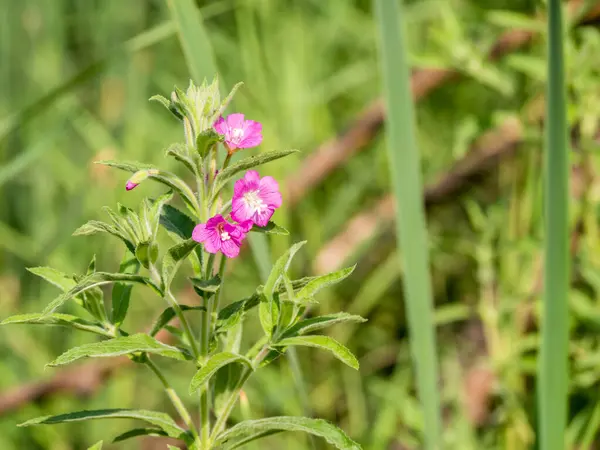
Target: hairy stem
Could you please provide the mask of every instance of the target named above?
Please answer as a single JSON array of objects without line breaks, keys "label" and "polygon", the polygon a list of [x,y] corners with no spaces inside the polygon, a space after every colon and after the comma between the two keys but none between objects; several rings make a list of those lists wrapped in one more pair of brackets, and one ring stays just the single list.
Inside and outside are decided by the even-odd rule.
[{"label": "hairy stem", "polygon": [[186,425],[194,437],[195,441],[199,441],[198,432],[188,411],[181,399],[176,392],[170,385],[165,376],[149,357],[147,357],[146,364],[155,374],[162,383],[166,393],[175,408],[183,421]]},{"label": "hairy stem", "polygon": [[[200,357],[203,365],[208,357],[210,340],[212,333],[212,324],[213,295],[206,294],[205,301],[206,310],[202,316],[202,324],[200,338]],[[201,427],[200,432],[202,448],[209,448],[209,442],[211,430],[210,417],[210,405],[211,403],[209,382],[207,381],[201,394],[200,401],[200,409]],[[210,254],[207,261],[204,277],[207,280],[212,278],[215,254]]]}]

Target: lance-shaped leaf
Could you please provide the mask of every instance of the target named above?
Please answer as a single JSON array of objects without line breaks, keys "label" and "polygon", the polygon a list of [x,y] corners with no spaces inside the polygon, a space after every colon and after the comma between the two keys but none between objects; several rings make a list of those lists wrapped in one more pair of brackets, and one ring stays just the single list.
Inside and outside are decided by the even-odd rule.
[{"label": "lance-shaped leaf", "polygon": [[141,436],[162,437],[168,437],[168,434],[163,430],[159,428],[137,428],[128,431],[117,436],[113,439],[113,443],[120,442],[129,439]]},{"label": "lance-shaped leaf", "polygon": [[76,283],[72,276],[67,275],[64,273],[50,267],[34,267],[32,268],[28,268],[27,270],[36,275],[40,277],[57,287],[64,292],[66,292],[73,288],[76,284]]},{"label": "lance-shaped leaf", "polygon": [[285,338],[271,345],[278,347],[297,346],[305,346],[318,348],[330,351],[338,359],[354,369],[358,369],[359,365],[358,361],[348,348],[329,336],[312,335],[310,336],[300,336]]},{"label": "lance-shaped leaf", "polygon": [[217,120],[223,113],[231,101],[233,97],[237,91],[243,84],[243,82],[237,82],[233,87],[230,92],[222,102],[217,112],[213,115],[212,120],[213,122]]},{"label": "lance-shaped leaf", "polygon": [[256,225],[251,228],[250,232],[258,232],[267,234],[280,235],[289,235],[289,231],[283,227],[280,226],[269,220],[268,224],[263,227],[256,226]]},{"label": "lance-shaped leaf", "polygon": [[143,333],[139,333],[131,336],[119,337],[104,341],[87,344],[71,349],[61,355],[55,360],[47,365],[52,366],[58,366],[68,364],[83,358],[111,357],[134,354],[135,353],[149,353],[181,360],[190,359],[190,355],[181,349],[163,343]]},{"label": "lance-shaped leaf", "polygon": [[362,323],[368,320],[358,315],[354,315],[343,312],[338,313],[330,314],[301,320],[286,330],[282,335],[284,338],[294,336],[301,335],[326,328],[336,324],[349,322]]},{"label": "lance-shaped leaf", "polygon": [[84,277],[71,289],[55,299],[47,306],[43,312],[44,315],[52,313],[63,304],[70,299],[91,289],[104,285],[118,282],[127,283],[142,284],[152,288],[156,292],[162,296],[162,292],[159,287],[155,285],[152,281],[145,277],[139,275],[115,273],[97,272]]},{"label": "lance-shaped leaf", "polygon": [[40,313],[32,313],[12,316],[7,318],[0,323],[0,325],[15,324],[31,324],[48,325],[69,327],[109,337],[113,337],[110,333],[104,329],[100,323],[88,321],[73,315],[56,313],[48,315],[44,315]]},{"label": "lance-shaped leaf", "polygon": [[145,199],[142,203],[140,214],[142,225],[144,229],[146,240],[154,240],[157,234],[162,210],[166,203],[172,199],[173,195],[172,190],[166,193],[153,200]]},{"label": "lance-shaped leaf", "polygon": [[91,220],[86,223],[78,228],[73,232],[73,236],[82,236],[93,235],[99,233],[107,233],[116,237],[120,239],[130,250],[134,245],[129,236],[120,230],[113,226],[100,221],[95,220]]},{"label": "lance-shaped leaf", "polygon": [[163,259],[162,268],[162,277],[165,291],[168,291],[179,267],[183,261],[194,249],[199,244],[190,238],[173,246],[169,249]]},{"label": "lance-shaped leaf", "polygon": [[[172,306],[165,309],[155,321],[149,334],[152,336],[156,336],[160,330],[166,326],[176,315],[176,313]],[[203,306],[192,306],[183,304],[179,304],[182,311],[206,311],[206,308]]]},{"label": "lance-shaped leaf", "polygon": [[185,144],[179,143],[174,143],[169,146],[165,151],[166,155],[174,157],[175,159],[183,164],[189,170],[195,175],[196,174],[196,170],[194,166],[194,161],[190,157],[189,153]]},{"label": "lance-shaped leaf", "polygon": [[160,170],[153,166],[136,162],[98,161],[97,163],[120,169],[129,172],[134,173],[140,170],[149,169],[153,169],[153,170],[149,177],[167,186],[179,194],[187,205],[195,215],[199,215],[200,207],[193,192],[187,184],[174,174]]},{"label": "lance-shaped leaf", "polygon": [[[226,331],[237,324],[245,312],[259,305],[261,296],[260,292],[257,292],[251,296],[232,303],[220,310],[218,314],[216,329],[217,332],[222,332]],[[292,280],[292,286],[295,291],[305,286],[316,277],[305,277],[297,280]],[[281,294],[285,291],[285,287],[281,285],[277,288],[277,292]]]},{"label": "lance-shaped leaf", "polygon": [[217,445],[222,445],[226,443],[233,446],[228,448],[235,448],[236,442],[242,439],[249,443],[248,437],[254,436],[257,438],[264,437],[266,432],[275,431],[299,431],[311,434],[324,439],[330,444],[341,450],[361,450],[360,445],[348,437],[344,432],[334,425],[322,419],[315,419],[303,417],[284,416],[255,420],[248,420],[240,423],[227,430],[219,435],[216,440]]},{"label": "lance-shaped leaf", "polygon": [[234,177],[240,172],[284,157],[299,151],[297,150],[288,150],[284,151],[274,151],[262,153],[258,155],[246,158],[230,166],[218,173],[214,181],[214,188],[212,195],[211,203],[214,202],[222,188]]},{"label": "lance-shaped leaf", "polygon": [[320,290],[340,282],[350,275],[355,269],[356,265],[324,275],[316,277],[300,290],[296,293],[296,301],[301,302],[312,299]]},{"label": "lance-shaped leaf", "polygon": [[[133,288],[133,284],[115,283],[112,290],[112,321],[115,325],[120,326],[125,318],[128,310],[131,294]],[[133,274],[137,274],[140,268],[140,264],[135,257],[128,252],[127,251],[120,265],[119,273]]]},{"label": "lance-shaped leaf", "polygon": [[88,450],[102,450],[103,445],[103,441],[102,440],[89,447]]},{"label": "lance-shaped leaf", "polygon": [[214,294],[220,289],[221,285],[221,279],[218,274],[207,280],[203,279],[192,277],[190,279],[196,291],[200,296],[203,293]]},{"label": "lance-shaped leaf", "polygon": [[259,306],[259,316],[262,328],[269,337],[272,333],[274,328],[277,323],[277,319],[278,309],[275,303],[274,295],[279,285],[281,279],[288,269],[292,259],[296,253],[306,242],[305,240],[295,244],[282,255],[275,263],[265,283],[263,291],[264,297]]},{"label": "lance-shaped leaf", "polygon": [[81,421],[97,419],[112,419],[116,418],[140,420],[156,426],[166,432],[169,437],[187,440],[187,434],[185,430],[178,426],[170,416],[164,413],[145,410],[123,409],[103,409],[99,410],[86,410],[52,416],[45,416],[32,419],[18,425],[21,427],[26,427],[36,425],[46,425]]},{"label": "lance-shaped leaf", "polygon": [[198,370],[192,379],[189,390],[190,394],[194,393],[204,386],[207,381],[221,368],[234,363],[239,363],[245,365],[248,369],[253,370],[253,367],[251,361],[245,357],[241,355],[228,352],[222,352],[214,355]]},{"label": "lance-shaped leaf", "polygon": [[192,235],[193,230],[195,226],[195,222],[186,214],[174,207],[169,205],[164,205],[161,212],[160,219],[160,224],[168,231],[174,234],[183,240],[189,239]]}]

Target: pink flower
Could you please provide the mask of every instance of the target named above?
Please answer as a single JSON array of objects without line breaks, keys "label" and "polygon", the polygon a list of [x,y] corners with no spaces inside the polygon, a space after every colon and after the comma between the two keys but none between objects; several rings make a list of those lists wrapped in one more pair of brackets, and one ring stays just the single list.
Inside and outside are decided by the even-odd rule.
[{"label": "pink flower", "polygon": [[126,190],[129,191],[133,189],[138,186],[139,183],[135,183],[131,181],[127,181],[126,186]]},{"label": "pink flower", "polygon": [[221,215],[218,214],[208,220],[206,224],[198,224],[194,229],[192,235],[192,239],[200,243],[204,243],[204,247],[206,251],[213,254],[221,251],[226,257],[233,258],[239,255],[241,245],[246,236],[245,228],[238,225],[227,222]]},{"label": "pink flower", "polygon": [[225,120],[222,116],[214,123],[214,129],[220,134],[225,136],[225,142],[230,151],[232,152],[239,148],[251,148],[259,145],[262,141],[262,124],[258,122],[250,120],[244,120],[244,114],[238,113],[230,114]]},{"label": "pink flower", "polygon": [[240,223],[249,221],[261,227],[267,225],[275,210],[281,206],[282,202],[282,198],[277,181],[272,177],[268,176],[260,178],[258,172],[251,170],[246,172],[244,178],[237,181],[234,186],[234,193],[232,201],[232,210],[231,215],[232,219]]}]

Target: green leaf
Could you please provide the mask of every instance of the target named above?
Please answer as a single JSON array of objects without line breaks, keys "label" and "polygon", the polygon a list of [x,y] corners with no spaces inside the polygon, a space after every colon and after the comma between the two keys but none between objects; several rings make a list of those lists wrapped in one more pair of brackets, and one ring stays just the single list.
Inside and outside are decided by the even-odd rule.
[{"label": "green leaf", "polygon": [[253,367],[251,361],[245,357],[241,355],[228,352],[222,352],[211,356],[207,362],[198,370],[192,379],[190,384],[189,391],[191,395],[203,387],[208,380],[221,368],[234,363],[244,364],[248,369],[253,370]]},{"label": "green leaf", "polygon": [[98,220],[91,220],[78,228],[73,232],[73,236],[89,236],[98,233],[107,233],[112,235],[118,238],[124,242],[128,249],[133,249],[134,245],[129,236],[111,225],[105,223]]},{"label": "green leaf", "polygon": [[44,416],[29,420],[18,425],[20,427],[25,427],[37,425],[44,425],[83,421],[95,419],[109,419],[114,418],[135,419],[143,421],[159,427],[170,437],[180,439],[186,438],[186,431],[177,425],[173,419],[167,414],[159,412],[144,410],[122,409],[103,409],[101,410],[86,410],[52,416]]},{"label": "green leaf", "polygon": [[311,299],[322,289],[340,282],[350,275],[355,270],[356,264],[354,266],[347,268],[321,276],[319,276],[312,280],[296,294],[296,300],[300,302]]},{"label": "green leaf", "polygon": [[230,445],[225,445],[223,448],[226,450],[232,450],[240,448],[253,441],[276,434],[283,432],[285,430],[268,430],[260,433],[252,434],[245,438],[235,442]]},{"label": "green leaf", "polygon": [[298,322],[286,330],[283,334],[284,338],[292,336],[300,335],[319,330],[340,323],[352,322],[359,323],[365,322],[368,320],[360,316],[350,314],[343,312],[320,316],[302,320]]},{"label": "green leaf", "polygon": [[159,428],[137,428],[128,431],[119,435],[113,439],[113,443],[120,442],[132,438],[141,436],[164,437],[168,437],[168,433]]},{"label": "green leaf", "polygon": [[187,145],[180,143],[174,143],[167,148],[165,152],[167,156],[172,156],[178,161],[182,163],[187,169],[195,175],[197,173],[195,165],[188,152]]},{"label": "green leaf", "polygon": [[269,301],[278,288],[282,275],[286,273],[293,258],[297,252],[307,241],[302,241],[295,244],[282,255],[275,263],[264,286],[263,292]]},{"label": "green leaf", "polygon": [[[113,324],[120,326],[124,320],[128,311],[131,294],[133,288],[132,284],[119,283],[115,283],[112,290],[112,310],[111,315]],[[127,251],[120,265],[119,273],[137,274],[140,268],[139,262]]]},{"label": "green leaf", "polygon": [[88,450],[101,450],[103,445],[103,441],[102,440],[100,441],[88,448]]},{"label": "green leaf", "polygon": [[280,416],[264,419],[243,421],[222,433],[217,437],[216,441],[217,445],[221,445],[225,443],[235,444],[236,440],[241,439],[246,439],[250,436],[262,437],[264,432],[275,431],[302,431],[323,438],[330,444],[341,450],[361,450],[360,445],[348,437],[344,432],[334,425],[324,420],[301,417]]},{"label": "green leaf", "polygon": [[214,129],[210,128],[203,131],[197,136],[196,141],[196,148],[202,158],[205,158],[212,146],[222,141],[223,139],[221,135],[217,133]]},{"label": "green leaf", "polygon": [[44,315],[50,314],[71,298],[76,296],[96,287],[117,282],[128,283],[136,283],[145,285],[152,288],[157,293],[162,296],[161,290],[152,281],[145,277],[138,275],[114,273],[97,272],[84,277],[71,289],[55,299],[47,306],[43,312]]},{"label": "green leaf", "polygon": [[335,357],[349,366],[355,369],[359,369],[359,364],[357,360],[350,350],[329,336],[312,335],[310,336],[300,336],[285,338],[271,345],[278,347],[295,346],[305,346],[319,348],[331,351]]},{"label": "green leaf", "polygon": [[218,111],[212,118],[213,122],[217,120],[219,116],[221,116],[231,101],[233,97],[237,91],[244,83],[242,82],[237,82],[233,87],[230,92],[227,96],[222,102]]},{"label": "green leaf", "polygon": [[141,215],[142,219],[142,223],[145,229],[148,239],[153,241],[156,238],[162,210],[167,203],[172,200],[173,194],[172,190],[152,200],[145,199],[143,203]]},{"label": "green leaf", "polygon": [[42,278],[60,289],[64,292],[71,290],[77,284],[71,275],[69,276],[57,270],[50,267],[35,267],[33,268],[28,268],[27,270],[32,273]]},{"label": "green leaf", "polygon": [[[168,307],[159,316],[154,323],[150,332],[150,336],[157,336],[155,335],[177,315],[173,307]],[[182,311],[206,311],[206,308],[203,306],[191,306],[183,304],[179,304]]]},{"label": "green leaf", "polygon": [[72,315],[56,313],[45,315],[38,313],[33,313],[31,314],[26,314],[11,316],[0,322],[0,325],[17,324],[34,324],[60,326],[68,327],[90,332],[109,337],[112,335],[105,330],[100,323],[88,321]]},{"label": "green leaf", "polygon": [[167,186],[180,195],[186,204],[195,215],[199,215],[200,207],[193,192],[187,184],[174,174],[159,169],[153,166],[136,162],[98,161],[97,164],[101,164],[116,168],[133,173],[145,169],[155,169],[149,177]]},{"label": "green leaf", "polygon": [[160,222],[163,227],[168,231],[178,236],[182,239],[185,240],[189,239],[192,235],[193,230],[196,224],[190,217],[176,208],[166,204],[161,211]]},{"label": "green leaf", "polygon": [[236,163],[231,165],[222,171],[215,177],[214,184],[215,187],[212,193],[211,203],[214,202],[222,188],[237,174],[242,171],[270,162],[298,152],[298,150],[288,150],[284,151],[274,151],[262,153],[258,155],[246,158]]},{"label": "green leaf", "polygon": [[275,303],[274,294],[278,287],[282,276],[286,273],[293,258],[296,253],[306,242],[305,240],[295,244],[282,255],[275,263],[265,283],[263,291],[264,296],[261,300],[259,307],[259,316],[262,328],[268,336],[272,335],[273,330],[277,323],[278,307]]},{"label": "green leaf", "polygon": [[[219,311],[217,320],[216,331],[220,333],[227,331],[238,323],[245,312],[259,305],[261,297],[261,293],[257,292],[251,296],[230,304]],[[292,286],[295,291],[302,288],[317,277],[305,277],[297,280],[292,280]],[[279,286],[276,292],[281,293],[285,292],[285,288],[283,286]]]},{"label": "green leaf", "polygon": [[199,244],[192,239],[188,239],[177,244],[171,247],[163,258],[162,269],[162,278],[164,285],[165,291],[168,291],[178,269],[182,262],[194,249]]},{"label": "green leaf", "polygon": [[87,344],[71,349],[61,355],[48,365],[53,367],[67,364],[83,358],[108,357],[112,357],[137,353],[149,353],[181,360],[190,359],[190,355],[178,348],[163,343],[143,333],[140,333],[129,336],[119,337],[104,341]]},{"label": "green leaf", "polygon": [[197,292],[199,291],[205,293],[211,293],[211,294],[215,293],[220,289],[221,285],[221,279],[217,274],[211,278],[207,280],[196,278],[191,277],[190,279],[194,287]]},{"label": "green leaf", "polygon": [[280,226],[271,221],[269,221],[267,225],[263,227],[253,226],[250,231],[254,232],[258,232],[267,234],[282,235],[289,235],[289,231],[283,227]]}]

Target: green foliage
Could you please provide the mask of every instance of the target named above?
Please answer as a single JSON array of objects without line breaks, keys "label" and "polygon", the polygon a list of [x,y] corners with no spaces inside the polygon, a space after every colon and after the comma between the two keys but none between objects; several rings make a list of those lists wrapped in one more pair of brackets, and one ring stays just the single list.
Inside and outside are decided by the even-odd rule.
[{"label": "green foliage", "polygon": [[184,350],[165,344],[143,333],[133,335],[115,338],[100,342],[87,344],[71,349],[61,355],[55,360],[48,364],[50,366],[58,366],[68,364],[83,358],[113,357],[124,355],[133,355],[137,353],[145,353],[152,354],[180,360],[191,359],[190,355]]},{"label": "green foliage", "polygon": [[264,437],[266,433],[274,431],[299,431],[312,434],[324,439],[332,445],[341,450],[357,450],[361,448],[360,446],[341,431],[341,430],[325,420],[299,417],[275,417],[267,419],[253,420],[243,421],[217,437],[217,444],[230,444],[225,448],[236,448],[235,441],[243,439],[244,443]]},{"label": "green foliage", "polygon": [[358,360],[354,356],[346,347],[338,342],[334,339],[328,336],[310,335],[312,336],[300,336],[284,338],[274,343],[273,345],[278,347],[301,346],[314,347],[332,352],[335,357],[349,366],[357,370],[358,370],[359,366]]},{"label": "green foliage", "polygon": [[222,352],[212,355],[210,358],[195,374],[191,381],[189,390],[191,395],[202,388],[213,375],[220,369],[230,364],[238,363],[243,364],[249,369],[253,370],[252,362],[243,356],[228,352]]},{"label": "green foliage", "polygon": [[170,416],[164,413],[145,410],[121,409],[105,409],[101,410],[81,411],[51,416],[44,416],[29,420],[18,425],[21,427],[27,427],[37,425],[43,425],[64,423],[98,419],[113,419],[115,418],[140,420],[156,426],[165,432],[170,437],[183,439],[186,434],[184,430],[178,426]]}]

